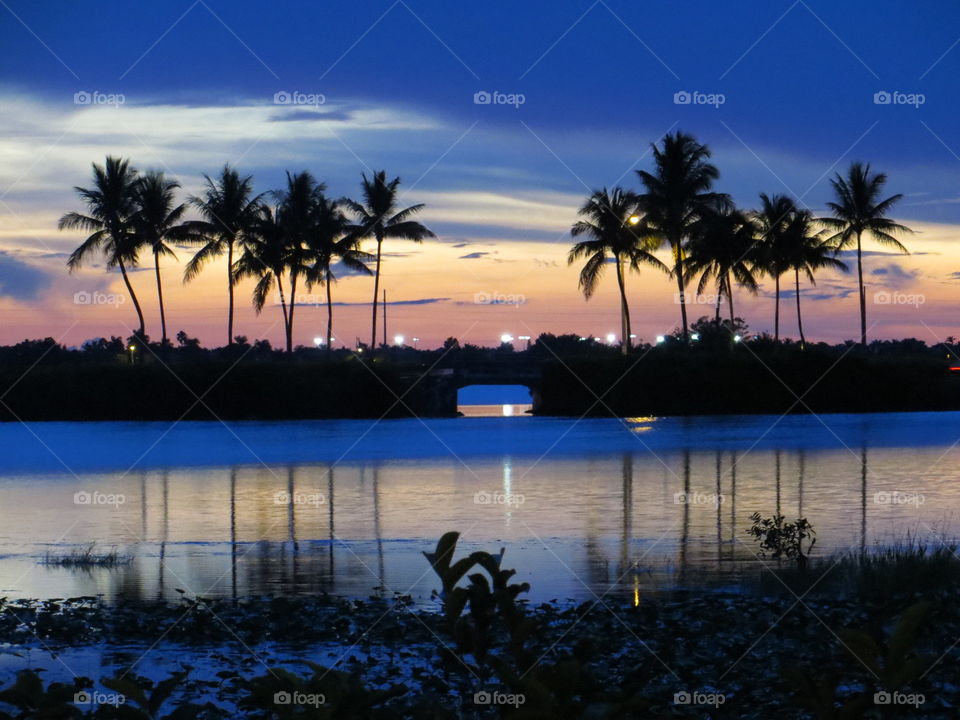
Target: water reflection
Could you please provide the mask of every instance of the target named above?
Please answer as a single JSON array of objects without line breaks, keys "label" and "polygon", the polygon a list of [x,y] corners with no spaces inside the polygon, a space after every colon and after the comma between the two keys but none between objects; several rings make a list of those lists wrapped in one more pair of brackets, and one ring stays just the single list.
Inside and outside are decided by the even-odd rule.
[{"label": "water reflection", "polygon": [[[507,563],[533,585],[533,599],[570,598],[585,600],[612,590],[639,602],[641,593],[660,587],[731,583],[756,562],[746,531],[752,512],[809,518],[818,533],[817,553],[870,549],[877,540],[914,533],[957,535],[960,504],[959,449],[946,447],[830,449],[752,449],[746,440],[742,449],[685,446],[654,454],[645,450],[569,458],[507,456],[392,462],[287,464],[275,467],[169,468],[129,476],[118,472],[87,475],[80,488],[70,474],[0,478],[0,593],[7,596],[56,597],[99,594],[135,598],[176,597],[178,588],[194,594],[239,598],[251,594],[330,592],[362,597],[372,593],[408,592],[426,603],[435,584],[420,554],[448,529],[463,532],[462,550],[507,548]],[[37,565],[44,552],[66,551],[93,542],[132,556],[131,564],[112,570],[73,571]],[[124,495],[129,501],[115,506],[74,505],[77,489]],[[921,492],[926,501],[917,505],[876,504],[873,492]],[[524,497],[524,502],[478,504],[476,496],[496,490],[498,498]],[[936,473],[917,474],[941,459]]]}]

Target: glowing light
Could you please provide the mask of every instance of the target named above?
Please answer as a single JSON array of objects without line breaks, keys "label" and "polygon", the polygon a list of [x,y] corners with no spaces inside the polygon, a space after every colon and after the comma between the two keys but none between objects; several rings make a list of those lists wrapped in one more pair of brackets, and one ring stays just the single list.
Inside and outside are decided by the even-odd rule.
[{"label": "glowing light", "polygon": [[403,345],[405,341],[405,337],[402,335],[397,335],[393,337],[394,343],[394,344],[398,346],[402,346]]},{"label": "glowing light", "polygon": [[502,416],[507,417],[514,415],[514,406],[506,404],[502,406]]},{"label": "glowing light", "polygon": [[659,344],[664,343],[666,339],[664,335],[658,335],[656,338],[656,343]]},{"label": "glowing light", "polygon": [[614,344],[616,341],[616,336],[614,333],[610,333],[606,335],[606,340],[608,344]]},{"label": "glowing light", "polygon": [[514,338],[511,334],[507,333],[505,333],[500,336],[500,339],[501,343],[508,343],[513,342]]},{"label": "glowing light", "polygon": [[639,584],[639,578],[634,574],[633,601],[634,607],[639,607],[640,603]]},{"label": "glowing light", "polygon": [[690,335],[690,339],[694,341],[698,341],[700,338],[700,334],[698,333],[693,333]]},{"label": "glowing light", "polygon": [[323,346],[324,342],[323,338],[318,336],[313,339],[314,344],[318,347]]},{"label": "glowing light", "polygon": [[742,338],[739,334],[735,335],[734,334],[733,340],[736,344],[737,343],[741,342]]},{"label": "glowing light", "polygon": [[628,219],[628,222],[632,225],[637,225],[640,221],[641,218],[637,215],[633,214],[635,215],[631,215]]},{"label": "glowing light", "polygon": [[527,335],[522,335],[517,337],[520,340],[530,340],[531,338],[531,336]]},{"label": "glowing light", "polygon": [[132,344],[128,347],[128,350],[132,352],[136,350],[136,346]]}]

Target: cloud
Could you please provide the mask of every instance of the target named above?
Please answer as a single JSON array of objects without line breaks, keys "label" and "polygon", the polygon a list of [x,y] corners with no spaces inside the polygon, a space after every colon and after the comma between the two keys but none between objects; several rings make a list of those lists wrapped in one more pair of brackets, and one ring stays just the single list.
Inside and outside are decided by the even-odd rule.
[{"label": "cloud", "polygon": [[[450,297],[439,297],[437,298],[425,298],[406,300],[388,301],[386,305],[393,306],[422,305],[427,305],[441,303],[449,301]],[[371,302],[355,302],[339,301],[332,304],[335,306],[370,306]]]},{"label": "cloud", "polygon": [[482,251],[478,251],[463,255],[458,257],[458,259],[479,259],[490,255],[490,252]]},{"label": "cloud", "polygon": [[10,297],[16,300],[36,300],[44,289],[51,284],[52,279],[49,274],[19,259],[12,254],[4,251],[0,251],[0,296]]},{"label": "cloud", "polygon": [[351,120],[352,116],[350,112],[345,110],[333,111],[325,111],[301,109],[278,115],[271,116],[268,122],[291,122],[314,121],[332,121],[345,122]]},{"label": "cloud", "polygon": [[880,279],[883,286],[893,288],[899,288],[911,285],[919,278],[921,274],[919,270],[906,270],[897,263],[892,263],[872,269],[870,272],[871,275]]}]

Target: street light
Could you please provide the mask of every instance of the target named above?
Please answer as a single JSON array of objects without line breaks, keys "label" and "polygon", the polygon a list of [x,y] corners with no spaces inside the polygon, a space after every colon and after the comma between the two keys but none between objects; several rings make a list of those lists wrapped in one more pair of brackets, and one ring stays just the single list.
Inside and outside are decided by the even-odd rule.
[{"label": "street light", "polygon": [[507,333],[503,333],[500,337],[501,344],[504,344],[513,342],[514,338],[511,334]]},{"label": "street light", "polygon": [[662,335],[658,335],[657,337],[656,335],[656,342],[657,344],[661,344],[665,342],[666,338]]},{"label": "street light", "polygon": [[420,340],[421,339],[417,337],[413,337],[412,340],[414,347],[415,349],[417,344]]},{"label": "street light", "polygon": [[404,336],[402,335],[397,335],[393,337],[394,343],[394,344],[398,346],[402,346],[404,344],[405,340]]},{"label": "street light", "polygon": [[639,223],[641,218],[637,215],[633,213],[628,219],[629,224],[633,225],[637,225]]},{"label": "street light", "polygon": [[692,333],[689,338],[693,341],[698,341],[700,338],[700,334],[698,333]]},{"label": "street light", "polygon": [[324,343],[324,341],[322,337],[316,336],[318,337],[314,337],[313,341],[316,347],[321,347]]},{"label": "street light", "polygon": [[613,333],[608,333],[606,337],[607,343],[612,345],[616,343],[616,335]]},{"label": "street light", "polygon": [[518,339],[526,342],[526,348],[528,349],[530,348],[531,340],[531,336],[527,335],[520,335],[522,336],[518,336]]},{"label": "street light", "polygon": [[733,340],[736,344],[737,343],[741,342],[742,338],[739,334],[735,335],[734,334]]}]

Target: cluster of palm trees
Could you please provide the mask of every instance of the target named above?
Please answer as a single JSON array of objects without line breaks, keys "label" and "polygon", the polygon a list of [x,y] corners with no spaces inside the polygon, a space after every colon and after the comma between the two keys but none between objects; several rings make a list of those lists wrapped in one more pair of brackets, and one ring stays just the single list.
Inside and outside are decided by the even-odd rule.
[{"label": "cluster of palm trees", "polygon": [[[594,191],[579,211],[582,218],[570,230],[577,240],[567,255],[569,264],[585,259],[578,281],[586,299],[593,294],[606,265],[615,264],[621,303],[622,351],[630,351],[630,316],[624,280],[628,272],[648,264],[675,278],[681,315],[680,332],[684,340],[689,339],[686,289],[694,279],[698,296],[712,283],[716,291],[715,321],[719,326],[721,301],[727,300],[731,332],[735,324],[734,289],[738,286],[755,295],[762,277],[773,279],[775,291],[774,340],[779,342],[781,277],[791,274],[795,288],[798,329],[801,345],[805,344],[800,307],[801,275],[813,284],[816,271],[827,268],[847,271],[847,266],[837,256],[841,251],[856,248],[862,344],[866,345],[866,300],[862,266],[862,243],[868,237],[906,254],[907,250],[896,237],[912,230],[886,217],[902,194],[881,199],[887,175],[873,172],[868,164],[853,163],[845,174],[831,179],[835,199],[826,204],[832,216],[818,218],[787,195],[760,195],[760,209],[749,212],[736,208],[729,195],[712,190],[720,172],[710,161],[710,149],[689,135],[679,132],[665,136],[661,144],[653,146],[653,172],[637,171],[643,192],[635,192],[618,187]],[[670,265],[664,264],[654,253],[662,247],[670,250]]]},{"label": "cluster of palm trees", "polygon": [[[388,179],[384,171],[362,176],[362,201],[328,198],[325,185],[308,172],[288,173],[285,189],[255,195],[252,176],[243,176],[228,164],[214,179],[207,175],[202,193],[178,203],[175,195],[181,186],[158,171],[139,173],[123,158],[107,157],[104,166],[93,164],[93,187],[75,189],[85,205],[85,212],[68,212],[59,220],[59,229],[79,229],[91,233],[67,260],[72,273],[97,252],[105,257],[108,269],[119,269],[137,314],[141,338],[146,336],[144,315],[128,273],[139,264],[141,252],[148,250],[153,256],[160,315],[162,345],[169,343],[160,270],[161,257],[175,257],[171,244],[199,247],[185,267],[184,282],[194,279],[211,260],[226,255],[228,300],[227,343],[234,343],[234,287],[241,278],[254,278],[253,305],[259,315],[275,289],[283,319],[287,352],[292,352],[298,287],[325,286],[327,311],[326,348],[330,349],[332,338],[332,288],[339,266],[360,274],[375,275],[370,348],[376,348],[376,326],[382,247],[384,239],[422,240],[434,234],[413,218],[424,207],[420,205],[397,209],[400,178]],[[376,254],[365,253],[360,246],[365,239],[376,240]],[[200,218],[184,219],[191,205]],[[376,263],[372,272],[367,263]]]}]

